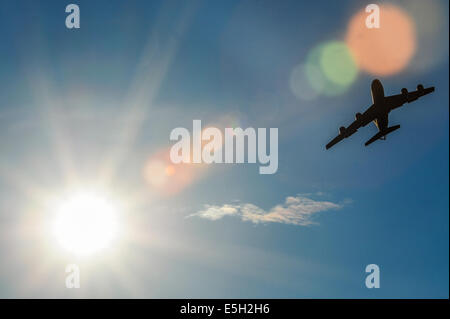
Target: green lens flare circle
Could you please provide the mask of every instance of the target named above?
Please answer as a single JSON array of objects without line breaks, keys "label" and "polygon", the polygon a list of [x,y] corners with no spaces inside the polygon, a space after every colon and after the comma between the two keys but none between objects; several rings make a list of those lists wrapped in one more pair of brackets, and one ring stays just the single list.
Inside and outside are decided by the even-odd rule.
[{"label": "green lens flare circle", "polygon": [[338,85],[347,87],[353,83],[356,78],[358,71],[358,69],[350,50],[344,42],[334,41],[323,45],[321,52],[319,61],[320,67],[323,73],[328,80]]}]

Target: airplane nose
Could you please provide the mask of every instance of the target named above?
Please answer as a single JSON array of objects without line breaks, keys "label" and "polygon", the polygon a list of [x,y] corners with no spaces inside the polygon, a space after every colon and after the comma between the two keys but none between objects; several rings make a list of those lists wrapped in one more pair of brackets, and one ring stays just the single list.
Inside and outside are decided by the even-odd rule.
[{"label": "airplane nose", "polygon": [[381,81],[378,79],[374,79],[372,82],[371,86],[372,90],[377,90],[381,85]]}]

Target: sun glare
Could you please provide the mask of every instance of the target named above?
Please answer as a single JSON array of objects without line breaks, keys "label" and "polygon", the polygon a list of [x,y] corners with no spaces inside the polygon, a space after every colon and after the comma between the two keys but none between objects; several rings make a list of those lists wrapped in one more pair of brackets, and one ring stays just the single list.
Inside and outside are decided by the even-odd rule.
[{"label": "sun glare", "polygon": [[89,255],[99,251],[107,247],[117,235],[118,229],[117,211],[113,203],[106,198],[93,193],[87,192],[83,193],[74,194],[61,201],[56,210],[56,215],[52,227],[53,234],[59,245],[66,250],[77,255]]}]

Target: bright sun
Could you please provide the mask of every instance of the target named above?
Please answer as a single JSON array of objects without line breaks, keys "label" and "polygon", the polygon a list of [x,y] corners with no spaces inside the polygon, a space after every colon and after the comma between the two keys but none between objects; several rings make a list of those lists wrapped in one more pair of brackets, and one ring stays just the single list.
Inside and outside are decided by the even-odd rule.
[{"label": "bright sun", "polygon": [[78,255],[89,255],[99,251],[107,247],[117,235],[118,229],[118,217],[116,207],[107,198],[91,192],[83,192],[81,193],[73,194],[59,203],[56,211],[56,215],[52,227],[53,234],[58,242],[65,250]]}]

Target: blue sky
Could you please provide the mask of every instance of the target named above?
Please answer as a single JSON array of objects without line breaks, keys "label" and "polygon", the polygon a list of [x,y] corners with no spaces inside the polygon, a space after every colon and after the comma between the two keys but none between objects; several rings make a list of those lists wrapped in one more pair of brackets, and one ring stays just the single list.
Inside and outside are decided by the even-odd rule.
[{"label": "blue sky", "polygon": [[[327,152],[324,145],[337,134],[338,126],[349,124],[356,114],[371,105],[370,82],[376,76],[360,70],[355,81],[340,94],[332,96],[320,95],[312,100],[301,100],[293,94],[289,82],[294,67],[304,62],[313,48],[328,41],[343,40],[349,18],[368,4],[360,1],[333,2],[263,1],[202,1],[189,3],[150,1],[80,1],[81,29],[65,29],[65,3],[53,1],[3,1],[0,8],[0,85],[0,297],[88,297],[361,298],[448,298],[449,226],[448,2],[433,1],[429,8],[441,8],[441,20],[417,22],[417,33],[431,29],[426,37],[418,37],[417,50],[405,70],[381,78],[387,95],[399,93],[402,86],[412,90],[420,83],[436,87],[436,92],[391,113],[390,123],[402,125],[400,130],[367,148],[362,145],[377,131],[372,124]],[[171,129],[178,127],[192,128],[192,119],[213,123],[228,119],[242,127],[279,127],[279,167],[276,175],[258,175],[258,165],[213,165],[207,168],[191,168],[195,179],[174,193],[166,194],[153,186],[143,174],[146,164],[173,144],[168,140]],[[60,252],[48,238],[42,221],[46,219],[45,196],[55,196],[75,180],[87,184],[101,178],[104,186],[132,205],[124,213],[128,235],[106,254],[84,259]],[[273,222],[255,223],[230,215],[213,221],[192,215],[213,206],[252,204],[265,214],[291,197],[312,199],[319,211],[312,215],[313,226]],[[82,289],[72,290],[64,288],[65,267],[69,263],[81,264]],[[366,264],[377,263],[381,270],[381,289],[367,289],[364,284]],[[398,0],[396,5],[415,17],[417,10]],[[324,203],[332,203],[340,209],[324,209]],[[433,14],[425,10],[418,15],[429,18]]]}]

